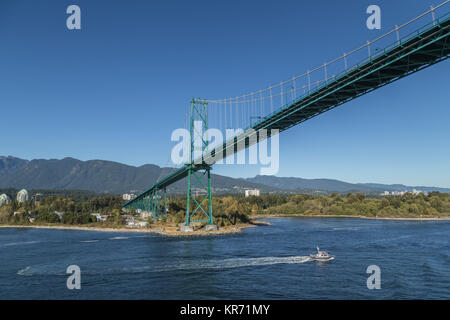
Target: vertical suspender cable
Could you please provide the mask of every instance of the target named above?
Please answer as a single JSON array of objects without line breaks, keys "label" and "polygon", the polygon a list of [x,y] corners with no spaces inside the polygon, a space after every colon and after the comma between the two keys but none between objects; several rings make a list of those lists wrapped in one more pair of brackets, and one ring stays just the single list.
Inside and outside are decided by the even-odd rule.
[{"label": "vertical suspender cable", "polygon": [[262,93],[262,89],[260,92],[260,115],[261,117],[264,116],[263,109],[263,104]]},{"label": "vertical suspender cable", "polygon": [[270,104],[271,114],[273,111],[273,100],[272,91],[272,87],[270,87]]}]

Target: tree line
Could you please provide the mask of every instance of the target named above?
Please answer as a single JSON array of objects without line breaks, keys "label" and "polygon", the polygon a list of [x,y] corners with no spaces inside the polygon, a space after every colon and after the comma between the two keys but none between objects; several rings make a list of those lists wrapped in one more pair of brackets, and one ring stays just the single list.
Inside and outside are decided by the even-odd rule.
[{"label": "tree line", "polygon": [[[264,215],[340,216],[391,217],[439,217],[450,216],[450,194],[436,192],[432,192],[426,195],[407,193],[401,196],[390,196],[379,198],[366,197],[364,194],[352,193],[345,195],[334,193],[327,196],[308,195],[304,194],[289,195],[269,194],[244,198],[240,196],[218,196],[212,197],[212,203],[214,222],[219,226],[233,225],[250,222],[251,216]],[[21,203],[14,201],[0,208],[0,223],[7,224],[29,224],[32,216],[35,222],[50,223],[79,224],[97,223],[96,217],[92,213],[105,214],[109,216],[105,224],[118,225],[123,225],[125,221],[124,214],[139,215],[134,209],[127,212],[122,209],[124,202],[120,196],[114,195],[102,195],[73,197],[54,195],[50,195],[35,203],[28,201]],[[160,223],[181,223],[185,222],[186,206],[186,197],[169,197],[167,202],[168,208],[168,215],[163,217]],[[208,208],[208,199],[202,205]],[[202,215],[200,209],[197,214]]]},{"label": "tree line", "polygon": [[30,218],[37,222],[49,223],[82,224],[93,223],[97,221],[96,217],[91,214],[96,213],[111,215],[111,221],[116,222],[121,222],[120,212],[123,202],[122,197],[115,195],[98,195],[93,197],[89,195],[80,193],[76,198],[55,195],[44,197],[38,202],[27,201],[20,203],[14,200],[8,204],[0,207],[0,223],[7,223],[26,224],[30,223]]},{"label": "tree line", "polygon": [[[378,198],[368,197],[360,193],[351,193],[344,195],[333,193],[329,195],[314,195],[300,194],[292,195],[270,194],[258,196],[251,196],[246,198],[239,196],[212,197],[212,204],[214,220],[217,225],[223,226],[249,222],[251,216],[266,215],[285,215],[322,216],[350,216],[407,218],[430,217],[441,217],[450,216],[450,194],[434,192],[427,194],[415,194],[407,193],[401,196],[390,196]],[[179,197],[168,201],[169,214],[167,221],[181,223],[185,221],[186,197]],[[203,207],[209,206],[207,200]]]}]

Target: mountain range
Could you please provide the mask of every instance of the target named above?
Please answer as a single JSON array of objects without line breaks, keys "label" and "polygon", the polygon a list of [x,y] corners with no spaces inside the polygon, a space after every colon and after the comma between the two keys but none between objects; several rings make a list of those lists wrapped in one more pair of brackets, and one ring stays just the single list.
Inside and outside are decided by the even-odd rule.
[{"label": "mountain range", "polygon": [[[81,161],[73,158],[55,159],[46,160],[42,159],[26,160],[10,156],[0,156],[0,188],[63,190],[87,190],[102,193],[113,193],[117,194],[130,192],[139,193],[147,189],[159,179],[173,172],[175,168],[161,167],[152,164],[148,164],[137,167],[110,161],[100,160]],[[259,189],[264,193],[285,193],[304,192],[309,193],[350,192],[379,193],[385,191],[411,191],[415,189],[427,192],[436,191],[450,193],[450,188],[415,186],[407,186],[399,184],[389,185],[371,183],[359,184],[354,184],[332,179],[305,179],[292,177],[258,176],[252,178],[238,179],[212,174],[214,193],[243,193],[244,189],[253,188]],[[181,180],[169,187],[167,192],[176,193],[186,193],[186,181]]]},{"label": "mountain range", "polygon": [[317,190],[342,193],[349,192],[376,193],[387,191],[406,191],[411,192],[415,190],[426,192],[436,191],[446,193],[450,193],[450,188],[433,187],[423,186],[408,186],[401,184],[393,184],[361,183],[356,184],[330,179],[306,179],[294,177],[259,176],[252,178],[247,178],[246,181],[269,186],[286,190]]},{"label": "mountain range", "polygon": [[[151,186],[159,179],[173,172],[175,168],[160,167],[156,165],[148,164],[137,167],[110,161],[98,160],[83,161],[72,158],[42,160],[44,159],[25,160],[10,156],[6,157],[0,155],[0,188],[63,190],[88,190],[100,193],[111,193],[116,194],[132,192],[137,193],[143,192]],[[272,187],[253,183],[248,181],[212,174],[212,178],[214,182],[214,191],[224,193],[242,193],[245,188],[257,188],[264,192],[282,191]],[[186,193],[186,182],[184,178],[168,188],[168,192],[175,193]]]}]

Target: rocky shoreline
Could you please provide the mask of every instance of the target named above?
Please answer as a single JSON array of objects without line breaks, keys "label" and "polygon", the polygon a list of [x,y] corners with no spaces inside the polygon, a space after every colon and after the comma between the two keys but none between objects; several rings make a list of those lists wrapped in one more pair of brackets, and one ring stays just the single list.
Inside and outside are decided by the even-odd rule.
[{"label": "rocky shoreline", "polygon": [[101,232],[113,232],[126,233],[133,232],[157,234],[165,236],[175,237],[204,236],[210,236],[232,234],[240,233],[245,229],[251,227],[272,225],[269,222],[254,220],[251,223],[239,225],[222,227],[217,230],[206,231],[201,228],[195,229],[191,232],[180,232],[176,226],[162,226],[147,228],[125,228],[127,227],[119,228],[79,226],[51,225],[0,225],[0,228],[26,228],[45,229],[68,230],[94,231]]}]

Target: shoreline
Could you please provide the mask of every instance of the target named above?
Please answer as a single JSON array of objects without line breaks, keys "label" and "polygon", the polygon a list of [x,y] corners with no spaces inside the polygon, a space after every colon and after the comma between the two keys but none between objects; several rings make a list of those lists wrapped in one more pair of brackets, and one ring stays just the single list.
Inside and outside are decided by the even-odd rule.
[{"label": "shoreline", "polygon": [[75,226],[57,225],[0,225],[0,228],[22,228],[68,230],[70,230],[104,232],[131,233],[129,232],[155,234],[172,237],[184,237],[207,236],[211,236],[233,234],[240,233],[247,228],[259,226],[267,226],[272,224],[268,222],[253,220],[251,223],[239,225],[222,227],[217,230],[209,231],[198,229],[191,232],[183,232],[176,230],[172,230],[177,227],[171,227],[139,228],[128,228],[94,227],[74,225]]},{"label": "shoreline", "polygon": [[63,225],[5,225],[1,224],[0,228],[23,228],[44,229],[67,230],[89,231],[102,232],[131,233],[138,233],[157,234],[162,236],[175,237],[217,236],[218,235],[225,235],[241,233],[244,229],[259,226],[272,226],[270,222],[256,220],[259,219],[284,218],[341,218],[346,219],[351,218],[355,219],[378,220],[403,221],[450,221],[450,216],[442,217],[372,217],[362,216],[340,215],[304,215],[296,214],[292,215],[286,214],[263,214],[261,215],[254,215],[250,216],[251,222],[246,224],[222,227],[217,230],[211,231],[205,231],[200,228],[191,232],[181,232],[176,227],[170,226],[164,226],[152,228],[131,228],[123,227],[119,228],[75,225],[71,226]]},{"label": "shoreline", "polygon": [[438,217],[373,217],[363,216],[341,215],[312,215],[290,214],[265,214],[267,215],[261,214],[263,215],[253,215],[249,217],[252,219],[256,219],[279,218],[287,218],[291,217],[298,218],[352,218],[359,219],[378,220],[382,220],[405,221],[450,221],[450,216]]}]

